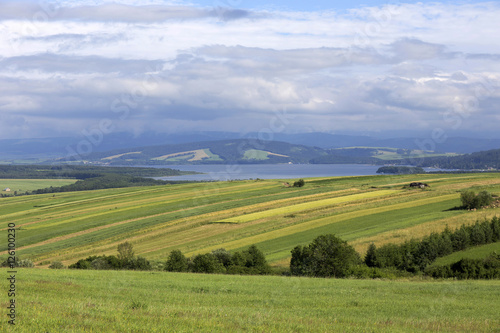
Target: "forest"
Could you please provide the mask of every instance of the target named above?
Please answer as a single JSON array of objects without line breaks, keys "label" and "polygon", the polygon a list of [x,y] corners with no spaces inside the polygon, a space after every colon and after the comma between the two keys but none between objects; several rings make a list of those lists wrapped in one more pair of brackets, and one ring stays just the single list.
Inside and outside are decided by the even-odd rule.
[{"label": "forest", "polygon": [[[64,165],[0,165],[0,179],[77,179],[77,183],[56,187],[44,188],[17,194],[22,195],[64,192],[90,190],[136,186],[147,186],[168,184],[177,182],[157,180],[148,177],[160,177],[173,176],[192,173],[193,172],[182,172],[177,170],[166,168],[160,168],[116,167]],[[10,196],[10,194],[2,194],[2,196]]]}]

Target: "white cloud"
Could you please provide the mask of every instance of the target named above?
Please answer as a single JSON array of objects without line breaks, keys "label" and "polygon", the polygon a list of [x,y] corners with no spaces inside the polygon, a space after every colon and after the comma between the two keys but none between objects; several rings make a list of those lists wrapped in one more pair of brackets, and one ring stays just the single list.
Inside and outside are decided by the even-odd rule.
[{"label": "white cloud", "polygon": [[138,131],[147,129],[164,130],[196,129],[257,131],[280,110],[286,109],[295,115],[286,130],[372,131],[414,128],[453,127],[442,115],[448,112],[457,112],[457,103],[463,106],[468,100],[467,112],[474,115],[474,120],[461,123],[462,129],[483,131],[494,130],[500,83],[500,45],[496,42],[500,4],[491,2],[473,5],[447,4],[406,4],[357,9],[343,15],[333,12],[254,12],[229,9],[184,6],[179,1],[168,5],[153,0],[147,3],[132,1],[95,5],[93,1],[62,2],[60,7],[43,8],[35,2],[4,1],[0,5],[0,136],[9,136],[12,128],[23,128],[18,133],[70,134],[96,124],[103,118],[112,118],[118,130]]}]

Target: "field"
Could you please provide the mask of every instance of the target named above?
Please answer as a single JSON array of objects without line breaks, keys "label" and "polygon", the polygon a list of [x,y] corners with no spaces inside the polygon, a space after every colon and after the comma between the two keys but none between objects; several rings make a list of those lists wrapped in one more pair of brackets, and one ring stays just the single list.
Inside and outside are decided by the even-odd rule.
[{"label": "field", "polygon": [[[154,272],[46,270],[37,269],[19,269],[17,274],[16,327],[7,327],[7,317],[3,316],[0,326],[1,332],[248,332],[500,332],[499,305],[500,281],[418,281],[341,280],[267,276],[236,276]],[[1,306],[6,314],[7,301],[3,296]],[[2,279],[8,273],[1,269]]]},{"label": "field", "polygon": [[[51,186],[57,187],[72,184],[76,182],[76,180],[70,179],[0,179],[0,193],[7,194],[14,194],[14,190],[19,193],[23,193],[27,191],[30,191],[43,188],[47,188]],[[9,192],[4,191],[5,188],[9,188],[12,190]]]},{"label": "field", "polygon": [[[197,183],[78,192],[6,198],[1,198],[0,213],[0,225],[5,232],[7,223],[15,223],[17,227],[16,244],[21,258],[28,258],[45,267],[52,261],[58,260],[70,264],[89,255],[116,254],[117,245],[127,240],[133,244],[136,254],[155,260],[165,260],[172,249],[179,249],[188,256],[221,248],[231,251],[241,250],[253,244],[262,250],[272,265],[288,267],[292,247],[307,244],[319,235],[333,233],[348,241],[362,254],[371,242],[379,245],[391,242],[398,243],[414,237],[422,237],[434,231],[442,231],[447,225],[452,229],[464,223],[471,223],[500,214],[500,209],[479,210],[475,212],[453,209],[460,205],[459,192],[464,189],[487,190],[496,195],[500,194],[500,174],[490,173],[471,174],[437,174],[390,176],[344,177],[307,179],[304,188],[288,187],[284,184],[295,180],[261,180]],[[430,189],[403,189],[404,185],[414,181],[427,182]],[[6,257],[6,237],[0,241],[0,256]]]},{"label": "field", "polygon": [[456,252],[447,256],[437,259],[431,266],[438,266],[452,264],[464,258],[477,259],[484,259],[490,254],[494,252],[500,255],[500,241],[495,243],[489,244],[471,248],[463,251]]}]

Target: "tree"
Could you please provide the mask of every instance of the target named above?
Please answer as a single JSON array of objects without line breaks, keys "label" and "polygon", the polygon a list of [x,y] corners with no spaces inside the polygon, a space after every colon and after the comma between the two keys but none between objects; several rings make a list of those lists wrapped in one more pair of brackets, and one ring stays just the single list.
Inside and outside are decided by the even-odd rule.
[{"label": "tree", "polygon": [[476,195],[472,190],[467,190],[461,193],[462,207],[466,209],[479,209],[488,206],[492,203],[493,199],[492,195],[486,191],[482,191]]},{"label": "tree", "polygon": [[212,253],[223,266],[227,268],[232,265],[232,255],[228,251],[223,248],[222,248],[212,251]]},{"label": "tree", "polygon": [[118,259],[123,262],[124,262],[128,261],[132,259],[134,255],[133,246],[132,244],[128,242],[125,242],[118,245]]},{"label": "tree", "polygon": [[172,272],[186,272],[188,268],[188,261],[186,257],[184,256],[180,250],[173,250],[170,254],[167,261],[165,266],[165,270]]},{"label": "tree", "polygon": [[376,248],[375,244],[371,243],[368,249],[364,259],[365,264],[369,267],[376,267],[377,260],[376,255]]},{"label": "tree", "polygon": [[303,179],[299,179],[299,180],[294,182],[293,186],[296,187],[303,187],[305,185],[305,181]]},{"label": "tree", "polygon": [[313,242],[303,249],[296,248],[292,251],[291,270],[296,272],[302,270],[306,275],[318,277],[348,277],[352,272],[353,267],[361,262],[359,255],[354,249],[344,241],[332,234],[319,236]]},{"label": "tree", "polygon": [[461,197],[462,207],[466,209],[471,209],[475,208],[475,200],[476,196],[474,192],[470,190],[467,190],[461,193]]},{"label": "tree", "polygon": [[474,208],[479,208],[488,206],[492,203],[493,199],[492,195],[486,191],[482,191],[480,192],[479,192],[476,198],[476,203],[477,207]]},{"label": "tree", "polygon": [[244,256],[246,256],[246,261],[245,266],[249,268],[253,268],[255,270],[260,274],[266,274],[270,272],[270,267],[266,260],[264,255],[255,245],[251,245],[244,253]]},{"label": "tree", "polygon": [[224,266],[220,263],[214,255],[210,253],[204,254],[199,254],[195,256],[192,260],[192,265],[191,270],[196,273],[223,273],[225,270]]}]

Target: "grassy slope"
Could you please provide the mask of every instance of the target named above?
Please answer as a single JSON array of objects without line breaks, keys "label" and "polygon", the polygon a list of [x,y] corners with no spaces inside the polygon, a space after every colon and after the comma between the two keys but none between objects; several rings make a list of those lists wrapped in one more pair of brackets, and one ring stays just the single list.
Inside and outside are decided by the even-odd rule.
[{"label": "grassy slope", "polygon": [[437,259],[431,266],[438,266],[451,264],[457,262],[463,258],[478,259],[483,259],[493,252],[500,253],[500,242],[474,247],[463,251],[456,252],[447,256]]},{"label": "grassy slope", "polygon": [[[15,190],[19,193],[23,193],[27,191],[32,191],[37,189],[46,188],[51,186],[58,187],[75,183],[78,180],[66,179],[0,179],[0,193],[9,194],[13,194]],[[11,189],[11,192],[7,192],[3,191],[7,187]]]},{"label": "grassy slope", "polygon": [[[364,251],[369,243],[401,242],[413,236],[421,236],[443,229],[447,224],[452,228],[463,223],[473,223],[478,219],[500,214],[500,209],[472,212],[449,210],[460,204],[458,191],[465,188],[486,189],[500,195],[500,178],[498,174],[465,174],[447,175],[432,175],[378,176],[307,179],[304,188],[288,188],[283,185],[284,180],[246,181],[188,184],[105,190],[19,197],[0,199],[0,230],[5,230],[6,223],[13,222],[19,227],[17,245],[21,257],[30,257],[39,262],[61,260],[67,264],[89,255],[116,254],[116,245],[126,240],[132,241],[137,254],[153,259],[165,259],[171,250],[178,249],[189,255],[223,247],[229,250],[236,250],[256,243],[273,264],[286,266],[293,246],[309,243],[316,236],[327,233],[335,233],[355,245],[358,251]],[[402,190],[402,186],[412,181],[421,181],[431,184],[430,190]],[[230,223],[234,218],[247,216],[251,218],[243,223]],[[6,239],[0,241],[0,251],[5,251]]]},{"label": "grassy slope", "polygon": [[[500,296],[500,281],[494,281],[394,281],[321,279],[285,277],[235,276],[148,272],[43,270],[37,269],[19,269],[17,276],[17,324],[14,331],[9,328],[5,317],[1,319],[0,328],[3,332],[224,332],[477,332],[497,332],[500,325],[498,314],[498,300]],[[2,308],[7,306],[6,298],[2,297]],[[3,277],[8,273],[0,270]]]}]

